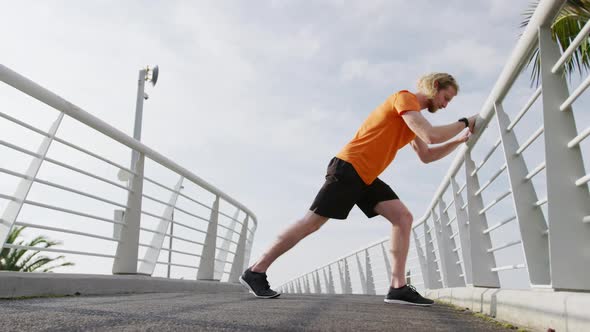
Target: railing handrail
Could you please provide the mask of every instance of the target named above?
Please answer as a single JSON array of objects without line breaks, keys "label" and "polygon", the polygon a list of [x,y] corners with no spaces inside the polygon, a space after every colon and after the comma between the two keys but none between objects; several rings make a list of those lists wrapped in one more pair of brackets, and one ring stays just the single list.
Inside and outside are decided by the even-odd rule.
[{"label": "railing handrail", "polygon": [[178,164],[139,141],[121,131],[102,120],[45,88],[1,64],[0,65],[0,80],[22,92],[56,109],[86,125],[132,149],[144,154],[152,160],[175,172],[244,211],[250,216],[255,225],[257,225],[257,218],[253,212],[233,198]]}]

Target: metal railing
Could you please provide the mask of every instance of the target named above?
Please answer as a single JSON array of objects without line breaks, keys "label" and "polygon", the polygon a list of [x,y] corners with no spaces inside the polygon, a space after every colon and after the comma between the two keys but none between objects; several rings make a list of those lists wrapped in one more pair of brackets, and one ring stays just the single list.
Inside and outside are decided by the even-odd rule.
[{"label": "metal railing", "polygon": [[[4,101],[15,99],[17,105],[38,110],[31,119],[25,120],[16,115],[5,113],[12,107],[3,107],[0,116],[4,130],[0,142],[0,153],[3,157],[0,169],[0,208],[4,207],[0,220],[0,242],[3,248],[41,251],[47,254],[66,254],[66,260],[74,260],[80,271],[103,273],[105,267],[112,266],[112,274],[140,274],[170,277],[236,282],[248,261],[257,224],[256,216],[242,204],[180,165],[77,106],[4,66],[0,64],[0,81],[8,84]],[[25,233],[45,234],[62,242],[62,246],[45,248],[18,243],[6,244],[6,238],[15,226],[25,226],[29,228]],[[32,123],[35,117],[53,117],[47,131]],[[137,162],[130,167],[123,166],[129,156],[131,151],[137,154]],[[117,172],[129,174],[128,180],[116,181]],[[76,139],[66,139],[68,130],[74,131]],[[15,91],[11,87],[19,91],[11,98],[7,96]]]},{"label": "metal railing", "polygon": [[[545,0],[540,3],[480,112],[475,134],[459,151],[424,215],[413,225],[407,271],[408,281],[421,288],[430,289],[467,286],[500,288],[516,275],[505,275],[514,270],[525,271],[526,286],[589,291],[590,286],[590,194],[588,188],[590,177],[583,158],[588,156],[588,148],[583,148],[583,142],[590,134],[590,127],[578,132],[576,128],[583,121],[590,122],[585,113],[575,117],[572,105],[590,85],[590,77],[580,79],[580,83],[570,95],[563,73],[563,63],[589,34],[590,21],[582,30],[570,47],[562,53],[551,37],[550,26],[565,1]],[[391,269],[388,251],[391,246],[388,239],[383,239],[304,275],[295,278],[280,286],[281,291],[299,293],[352,293],[375,294],[376,288],[386,290],[390,283]],[[513,88],[523,72],[526,61],[538,45],[541,61],[541,86],[527,96],[523,107]],[[538,128],[532,119],[536,111],[541,124]],[[349,272],[356,257],[356,273]],[[545,192],[546,196],[539,198],[537,192]],[[541,161],[530,162],[535,157],[540,157]],[[511,118],[512,111],[517,114]]]}]

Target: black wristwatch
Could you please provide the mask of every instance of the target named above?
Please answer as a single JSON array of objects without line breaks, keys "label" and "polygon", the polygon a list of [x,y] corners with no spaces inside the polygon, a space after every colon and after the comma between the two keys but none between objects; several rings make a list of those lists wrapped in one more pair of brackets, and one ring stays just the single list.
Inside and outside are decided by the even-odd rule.
[{"label": "black wristwatch", "polygon": [[457,121],[462,122],[464,123],[466,128],[469,127],[469,122],[467,118],[463,117],[464,118],[461,118]]}]

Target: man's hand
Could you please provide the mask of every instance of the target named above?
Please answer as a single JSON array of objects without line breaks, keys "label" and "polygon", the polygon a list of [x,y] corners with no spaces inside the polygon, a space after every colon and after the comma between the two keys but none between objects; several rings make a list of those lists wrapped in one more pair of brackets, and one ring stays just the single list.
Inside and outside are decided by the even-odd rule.
[{"label": "man's hand", "polygon": [[[471,135],[471,131],[469,130],[464,130],[457,138],[455,141],[459,143],[463,143],[467,141]],[[471,119],[470,122],[471,124]]]},{"label": "man's hand", "polygon": [[468,118],[469,126],[469,132],[473,133],[475,128],[476,121],[478,117],[478,114],[476,114]]}]

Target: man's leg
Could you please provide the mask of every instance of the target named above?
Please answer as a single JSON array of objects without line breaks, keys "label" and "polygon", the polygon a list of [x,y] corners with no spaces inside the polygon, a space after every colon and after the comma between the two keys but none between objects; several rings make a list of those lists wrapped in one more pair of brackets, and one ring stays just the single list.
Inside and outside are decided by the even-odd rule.
[{"label": "man's leg", "polygon": [[392,280],[390,288],[384,301],[387,303],[396,303],[423,306],[429,306],[435,302],[420,295],[412,285],[406,285],[405,274],[405,268],[408,251],[413,218],[410,212],[399,199],[393,199],[380,202],[375,206],[375,212],[385,217],[392,225]]},{"label": "man's leg", "polygon": [[267,279],[266,271],[271,264],[280,256],[297,244],[301,240],[312,233],[318,230],[329,218],[320,216],[310,210],[304,217],[288,227],[284,232],[279,235],[277,239],[269,249],[263,254],[259,260],[244,272],[240,278],[240,282],[252,292],[256,297],[263,298],[275,298],[281,294],[271,289]]},{"label": "man's leg", "polygon": [[321,216],[309,210],[304,217],[291,225],[284,231],[280,234],[273,244],[250,268],[251,271],[261,273],[266,272],[270,265],[280,256],[289,250],[305,237],[318,230],[329,218]]},{"label": "man's leg", "polygon": [[391,239],[392,249],[392,272],[391,287],[396,288],[402,287],[406,284],[405,273],[405,269],[409,246],[413,217],[405,205],[399,199],[380,202],[375,206],[375,211],[379,214],[387,219],[392,225]]}]

